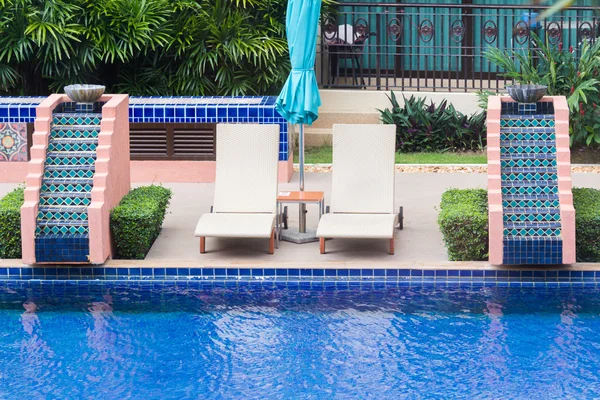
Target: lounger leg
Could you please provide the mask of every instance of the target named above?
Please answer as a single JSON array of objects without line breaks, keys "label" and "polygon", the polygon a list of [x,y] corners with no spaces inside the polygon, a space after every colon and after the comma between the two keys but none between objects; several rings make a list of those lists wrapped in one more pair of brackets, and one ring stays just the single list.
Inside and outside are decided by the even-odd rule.
[{"label": "lounger leg", "polygon": [[394,249],[395,243],[395,237],[392,237],[389,241],[389,253],[390,255],[394,255],[395,253],[395,247]]},{"label": "lounger leg", "polygon": [[274,254],[275,235],[275,229],[273,229],[271,235],[271,236],[269,240],[269,254]]},{"label": "lounger leg", "polygon": [[320,241],[320,252],[321,254],[325,254],[325,238],[321,238],[319,239]]},{"label": "lounger leg", "polygon": [[205,237],[200,237],[200,253],[203,254],[206,252],[205,249]]}]

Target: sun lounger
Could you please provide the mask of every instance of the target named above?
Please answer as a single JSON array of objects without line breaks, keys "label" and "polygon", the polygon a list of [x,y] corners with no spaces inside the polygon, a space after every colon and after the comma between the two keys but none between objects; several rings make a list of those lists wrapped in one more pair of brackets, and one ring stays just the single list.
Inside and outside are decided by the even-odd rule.
[{"label": "sun lounger", "polygon": [[392,125],[349,125],[335,124],[333,128],[333,165],[330,209],[321,217],[316,236],[320,238],[320,252],[325,254],[325,238],[334,238],[389,239],[389,253],[394,255],[395,226],[402,221],[402,207],[399,213],[394,213],[395,161],[395,143],[396,127]]},{"label": "sun lounger", "polygon": [[195,236],[200,237],[200,252],[205,254],[205,237],[242,238],[269,238],[269,253],[273,253],[274,249],[277,187],[278,179],[279,126],[262,124],[218,124],[217,129],[216,172],[214,202],[210,213],[202,215],[195,230]]}]

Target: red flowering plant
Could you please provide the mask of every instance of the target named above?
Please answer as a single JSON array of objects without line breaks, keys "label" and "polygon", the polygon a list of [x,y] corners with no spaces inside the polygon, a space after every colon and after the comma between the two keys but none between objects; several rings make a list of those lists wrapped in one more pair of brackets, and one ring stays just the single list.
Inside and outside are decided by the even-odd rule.
[{"label": "red flowering plant", "polygon": [[547,95],[556,96],[562,95],[567,97],[570,113],[571,144],[585,144],[600,143],[600,111],[594,106],[600,102],[600,39],[592,43],[588,40],[583,40],[578,48],[571,46],[563,51],[563,43],[553,45],[549,44],[547,37],[545,42],[534,33],[530,32],[533,50],[528,50],[527,58],[512,50],[496,50],[487,51],[486,55],[490,61],[506,71],[503,75],[518,82],[547,85]]},{"label": "red flowering plant", "polygon": [[541,84],[548,85],[548,95],[563,95],[567,97],[570,113],[571,144],[585,144],[589,146],[593,143],[600,144],[600,114],[595,105],[600,102],[600,40],[593,43],[585,39],[579,48],[574,48],[570,45],[569,51],[562,51],[542,42],[538,37],[534,37],[534,43],[539,48]]}]

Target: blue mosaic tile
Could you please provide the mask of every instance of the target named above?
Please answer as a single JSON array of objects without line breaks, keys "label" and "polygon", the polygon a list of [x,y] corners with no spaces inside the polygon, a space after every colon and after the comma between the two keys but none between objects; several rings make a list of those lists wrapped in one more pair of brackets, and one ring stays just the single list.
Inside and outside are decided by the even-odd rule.
[{"label": "blue mosaic tile", "polygon": [[[228,98],[210,96],[202,97],[130,97],[129,122],[170,123],[176,122],[193,123],[250,123],[279,124],[281,132],[279,154],[280,161],[287,161],[290,153],[289,138],[289,124],[274,108],[276,97],[272,96],[257,97],[247,96]],[[93,107],[93,113],[88,113],[84,119],[69,119],[67,114],[77,111],[76,104],[67,102],[59,105],[55,111],[56,115],[55,123],[79,123],[77,131],[67,125],[62,126],[51,136],[57,138],[80,138],[97,137],[98,131],[89,129],[96,120],[96,113],[98,118],[102,103],[96,102]],[[18,102],[4,103],[0,100],[0,122],[31,122],[35,120],[36,112],[35,108],[45,98],[36,98],[20,97]]]},{"label": "blue mosaic tile", "polygon": [[[399,269],[373,270],[373,274],[360,270],[358,275],[347,270],[313,268],[310,273],[293,276],[279,274],[273,269],[254,269],[254,275],[243,275],[238,268],[220,268],[216,277],[213,268],[168,268],[82,267],[76,266],[55,268],[57,267],[24,267],[0,268],[0,280],[16,280],[44,279],[36,282],[42,285],[59,284],[56,291],[64,291],[67,285],[80,285],[96,280],[122,281],[122,289],[133,283],[139,285],[157,288],[167,286],[190,287],[194,285],[210,288],[253,288],[271,289],[282,288],[306,290],[319,289],[335,290],[340,288],[351,289],[361,288],[382,289],[403,286],[417,286],[428,285],[445,287],[541,286],[572,285],[592,285],[597,286],[600,279],[600,271],[577,271],[561,269],[546,270],[528,269],[513,270],[509,269],[448,270],[418,269]],[[519,242],[520,247],[529,247],[527,252],[513,252],[513,259],[508,261],[516,263],[530,263],[534,257],[537,264],[560,264],[561,242],[545,243],[533,240]],[[324,275],[327,270],[333,271],[331,278]],[[260,276],[259,271],[269,273]],[[548,257],[548,247],[551,251]]]},{"label": "blue mosaic tile", "polygon": [[513,238],[515,239],[504,238],[503,263],[507,265],[538,264],[562,264],[562,238]]},{"label": "blue mosaic tile", "polygon": [[[562,247],[560,213],[558,197],[558,175],[556,169],[555,123],[552,103],[540,103],[529,104],[503,103],[501,113],[501,176],[504,234],[503,264],[559,264],[562,260]],[[530,276],[526,274],[521,277]]]},{"label": "blue mosaic tile", "polygon": [[35,238],[35,255],[37,263],[48,262],[89,262],[89,239],[87,235],[67,235],[52,235],[40,236]]}]

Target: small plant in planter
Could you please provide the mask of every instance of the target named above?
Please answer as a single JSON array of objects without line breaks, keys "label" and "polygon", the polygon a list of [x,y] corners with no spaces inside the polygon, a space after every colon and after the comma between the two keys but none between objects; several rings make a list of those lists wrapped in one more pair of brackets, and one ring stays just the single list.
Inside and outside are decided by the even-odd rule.
[{"label": "small plant in planter", "polygon": [[490,61],[506,71],[503,76],[513,79],[518,84],[505,87],[509,94],[514,100],[520,103],[534,103],[540,100],[546,94],[548,87],[540,84],[541,78],[533,58],[532,52],[528,49],[524,55],[514,50],[501,50],[497,48],[488,48],[484,54]]}]

